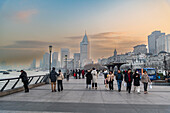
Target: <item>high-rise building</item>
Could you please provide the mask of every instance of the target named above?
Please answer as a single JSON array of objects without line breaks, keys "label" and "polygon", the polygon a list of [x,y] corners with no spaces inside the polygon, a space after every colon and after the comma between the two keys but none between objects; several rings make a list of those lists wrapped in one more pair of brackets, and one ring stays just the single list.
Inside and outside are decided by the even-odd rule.
[{"label": "high-rise building", "polygon": [[151,33],[152,34],[148,36],[148,41],[149,53],[156,54],[157,54],[157,50],[156,41],[160,36],[165,35],[165,33],[161,33],[161,31],[155,31]]},{"label": "high-rise building", "polygon": [[39,66],[41,70],[43,67],[43,62],[44,61],[40,60],[40,66]]},{"label": "high-rise building", "polygon": [[74,69],[80,68],[80,53],[74,53]]},{"label": "high-rise building", "polygon": [[142,44],[140,45],[134,46],[133,49],[134,47],[133,53],[136,54],[142,54],[140,53],[145,54],[147,53],[147,50],[146,45]]},{"label": "high-rise building", "polygon": [[87,35],[86,36],[86,31],[83,39],[81,43],[80,41],[80,66],[83,67],[87,64],[89,63],[90,55],[90,46]]},{"label": "high-rise building", "polygon": [[156,42],[157,48],[157,54],[159,54],[159,52],[163,51],[170,52],[170,34],[166,35],[163,35],[159,37],[156,41],[157,43]]},{"label": "high-rise building", "polygon": [[58,66],[58,52],[54,52],[52,55],[52,67],[53,67],[57,68]]},{"label": "high-rise building", "polygon": [[44,70],[48,70],[49,68],[49,53],[45,53],[43,56],[43,68]]},{"label": "high-rise building", "polygon": [[61,63],[61,68],[64,68],[65,64],[65,55],[67,55],[67,59],[71,58],[70,57],[70,52],[68,48],[61,48],[61,61],[60,59]]},{"label": "high-rise building", "polygon": [[30,68],[32,69],[36,69],[36,59],[33,59],[33,61]]}]

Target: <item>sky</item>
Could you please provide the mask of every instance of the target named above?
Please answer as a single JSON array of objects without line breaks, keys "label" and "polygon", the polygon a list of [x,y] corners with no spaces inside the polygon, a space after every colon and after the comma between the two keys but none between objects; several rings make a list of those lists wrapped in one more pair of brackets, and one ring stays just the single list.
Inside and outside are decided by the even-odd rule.
[{"label": "sky", "polygon": [[115,48],[116,48],[119,54],[128,52],[133,50],[133,46],[141,44],[147,44],[147,36],[152,32],[156,30],[160,30],[166,34],[170,34],[170,0],[0,0],[0,62],[5,60],[8,64],[17,63],[30,64],[35,57],[38,60],[42,59],[44,53],[48,51],[48,46],[53,44],[53,51],[60,52],[60,48],[70,48],[71,55],[80,52],[79,45],[80,47],[80,41],[82,40],[86,30],[90,42],[91,50],[91,58],[96,61],[100,58],[112,56]]}]

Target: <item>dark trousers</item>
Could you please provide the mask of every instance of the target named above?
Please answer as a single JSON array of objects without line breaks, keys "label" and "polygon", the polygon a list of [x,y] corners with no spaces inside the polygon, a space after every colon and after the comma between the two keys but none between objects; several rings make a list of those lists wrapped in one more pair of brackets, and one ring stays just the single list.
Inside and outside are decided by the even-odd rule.
[{"label": "dark trousers", "polygon": [[144,83],[144,91],[148,91],[147,90],[148,83]]},{"label": "dark trousers", "polygon": [[58,90],[59,92],[63,90],[63,87],[62,80],[59,80],[57,81],[58,85]]},{"label": "dark trousers", "polygon": [[69,75],[67,75],[67,81],[69,81]]},{"label": "dark trousers", "polygon": [[28,81],[24,81],[23,84],[24,84],[25,92],[29,92],[28,83]]},{"label": "dark trousers", "polygon": [[97,87],[97,83],[92,83],[92,88],[94,88],[94,85],[96,89]]},{"label": "dark trousers", "polygon": [[130,94],[131,90],[131,87],[132,83],[131,82],[127,82],[127,90]]},{"label": "dark trousers", "polygon": [[112,90],[113,90],[113,81],[109,81],[109,89]]},{"label": "dark trousers", "polygon": [[119,93],[121,91],[121,87],[122,81],[121,80],[117,80],[118,89]]}]

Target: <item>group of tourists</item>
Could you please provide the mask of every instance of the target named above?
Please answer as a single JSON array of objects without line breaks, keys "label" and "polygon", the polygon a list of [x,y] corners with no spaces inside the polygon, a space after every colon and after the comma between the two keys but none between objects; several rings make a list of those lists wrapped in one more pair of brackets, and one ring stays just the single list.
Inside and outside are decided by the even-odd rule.
[{"label": "group of tourists", "polygon": [[[124,81],[124,86],[126,86],[126,91],[129,93],[131,93],[132,82],[134,86],[134,92],[138,92],[136,93],[140,94],[140,80],[143,83],[144,87],[144,94],[145,94],[149,93],[147,91],[148,83],[151,82],[151,81],[146,71],[145,70],[140,78],[140,76],[139,72],[137,70],[133,73],[132,74],[131,69],[126,70],[128,71],[121,72],[119,69],[116,74],[115,72],[113,75],[113,71],[109,71],[109,73],[105,68],[103,72],[102,71],[104,78],[104,82],[105,88],[110,90],[114,90],[114,83],[113,85],[114,79],[116,79],[118,88],[118,92],[121,92],[121,90],[123,79]],[[88,70],[87,74],[86,75],[86,84],[88,85],[85,87],[91,89],[91,81],[92,83],[92,88],[95,89],[93,88],[97,89],[97,78],[99,74],[95,69],[94,67],[92,70]]]},{"label": "group of tourists", "polygon": [[[83,71],[77,70],[77,73],[79,73],[79,78],[81,78],[80,75],[82,75],[82,78],[86,77],[86,88],[92,89],[96,89],[97,91],[97,80],[99,75],[102,74],[104,77],[104,84],[106,89],[109,90],[114,90],[114,79],[116,79],[118,88],[118,92],[121,92],[121,90],[123,79],[124,81],[124,86],[126,86],[126,91],[129,93],[131,93],[132,82],[134,86],[134,92],[138,92],[136,93],[140,94],[140,82],[142,82],[144,86],[144,94],[147,94],[148,83],[151,82],[151,81],[146,71],[145,70],[140,78],[140,76],[139,72],[136,70],[133,74],[129,68],[127,71],[122,72],[118,69],[117,73],[114,73],[113,75],[113,71],[109,71],[109,73],[105,68],[102,72],[98,71],[94,68],[90,69],[86,71],[82,70]],[[51,88],[52,92],[56,92],[56,82],[57,80],[58,92],[63,91],[63,84],[62,79],[63,81],[64,77],[60,69],[57,74],[57,72],[56,72],[54,67],[53,67],[51,72],[50,72],[49,76],[51,83]],[[20,78],[21,78],[24,85],[25,91],[26,93],[29,92],[28,83],[29,85],[28,80],[27,74],[25,71],[21,70],[21,73]],[[69,80],[69,76],[70,76],[69,72],[67,71],[66,75],[67,79],[67,81]],[[75,73],[74,71],[74,76],[76,79]]]}]

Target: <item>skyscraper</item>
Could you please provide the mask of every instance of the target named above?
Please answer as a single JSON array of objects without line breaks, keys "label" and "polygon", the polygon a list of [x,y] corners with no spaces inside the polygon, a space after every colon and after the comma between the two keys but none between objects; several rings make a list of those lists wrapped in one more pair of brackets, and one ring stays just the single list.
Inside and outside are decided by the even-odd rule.
[{"label": "skyscraper", "polygon": [[33,61],[30,68],[32,69],[36,69],[36,59],[33,59]]},{"label": "skyscraper", "polygon": [[45,53],[43,56],[43,68],[44,70],[48,70],[49,68],[49,53]]},{"label": "skyscraper", "polygon": [[61,48],[61,68],[64,68],[65,64],[64,60],[65,62],[65,55],[67,55],[67,59],[71,58],[70,57],[70,52],[68,48]]},{"label": "skyscraper", "polygon": [[170,52],[170,34],[166,35],[163,35],[158,38],[156,42],[158,43],[156,43],[157,45],[157,54],[162,51]]},{"label": "skyscraper", "polygon": [[74,69],[80,68],[80,53],[74,53]]},{"label": "skyscraper", "polygon": [[82,67],[89,63],[90,55],[90,48],[88,38],[86,34],[86,31],[83,39],[81,43],[80,41],[80,66]]},{"label": "skyscraper", "polygon": [[53,67],[57,68],[58,66],[58,52],[54,52],[52,56],[52,67]]},{"label": "skyscraper", "polygon": [[149,53],[156,54],[157,54],[157,50],[156,41],[160,36],[165,35],[165,33],[161,33],[161,31],[155,31],[151,33],[152,34],[148,36],[148,41]]}]

